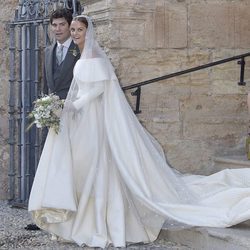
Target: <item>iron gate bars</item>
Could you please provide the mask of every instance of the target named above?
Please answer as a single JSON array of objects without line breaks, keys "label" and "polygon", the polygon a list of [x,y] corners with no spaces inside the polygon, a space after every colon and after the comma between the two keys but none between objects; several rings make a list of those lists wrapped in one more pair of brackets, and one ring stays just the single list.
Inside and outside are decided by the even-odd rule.
[{"label": "iron gate bars", "polygon": [[32,103],[40,95],[43,75],[43,51],[46,46],[50,44],[49,33],[48,31],[49,19],[51,12],[58,8],[66,8],[71,10],[74,16],[79,14],[83,11],[78,0],[19,0],[18,8],[15,11],[14,20],[9,23],[10,41],[9,49],[10,51],[10,68],[9,91],[9,145],[10,147],[9,170],[8,174],[9,178],[9,201],[13,204],[23,206],[27,205],[28,200],[31,187],[40,156],[41,148],[40,131],[33,127],[27,131],[27,127],[30,123],[27,117],[32,108]]}]

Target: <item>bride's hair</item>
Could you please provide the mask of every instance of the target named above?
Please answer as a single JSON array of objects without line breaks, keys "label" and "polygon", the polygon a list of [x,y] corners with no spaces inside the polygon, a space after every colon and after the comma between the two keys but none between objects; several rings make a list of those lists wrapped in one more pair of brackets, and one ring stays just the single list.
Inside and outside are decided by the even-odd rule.
[{"label": "bride's hair", "polygon": [[88,27],[88,23],[87,19],[83,16],[77,16],[75,17],[74,17],[72,21],[78,21],[83,23],[86,27],[87,29]]}]

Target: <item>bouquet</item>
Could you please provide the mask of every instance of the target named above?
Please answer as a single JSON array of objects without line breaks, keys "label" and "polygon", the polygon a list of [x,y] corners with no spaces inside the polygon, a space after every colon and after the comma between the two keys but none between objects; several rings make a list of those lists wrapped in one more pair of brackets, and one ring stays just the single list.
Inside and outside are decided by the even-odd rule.
[{"label": "bouquet", "polygon": [[61,100],[58,96],[53,94],[48,94],[50,95],[45,95],[35,101],[34,102],[34,108],[32,112],[30,113],[28,117],[33,120],[31,124],[29,125],[28,129],[32,127],[33,123],[34,125],[35,123],[37,128],[50,127],[54,129],[57,134],[59,132],[60,124],[60,115],[62,111],[64,103],[64,100]]}]

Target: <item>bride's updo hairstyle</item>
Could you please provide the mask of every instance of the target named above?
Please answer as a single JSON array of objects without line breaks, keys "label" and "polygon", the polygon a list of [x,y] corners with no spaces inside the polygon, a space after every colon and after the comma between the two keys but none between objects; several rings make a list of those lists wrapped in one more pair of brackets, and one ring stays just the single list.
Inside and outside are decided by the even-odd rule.
[{"label": "bride's updo hairstyle", "polygon": [[77,16],[72,18],[74,19],[71,21],[78,21],[82,23],[86,26],[87,29],[88,27],[88,23],[87,19],[83,16]]}]

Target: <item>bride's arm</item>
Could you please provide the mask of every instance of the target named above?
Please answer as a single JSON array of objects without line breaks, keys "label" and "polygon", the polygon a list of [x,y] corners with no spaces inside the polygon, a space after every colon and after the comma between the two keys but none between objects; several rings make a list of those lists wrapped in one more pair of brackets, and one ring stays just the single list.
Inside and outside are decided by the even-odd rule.
[{"label": "bride's arm", "polygon": [[79,99],[76,100],[72,103],[75,109],[79,110],[81,108],[87,103],[88,103],[99,96],[100,95],[104,92],[104,82],[99,82],[97,83],[93,83],[94,85],[89,91],[81,95]]}]

